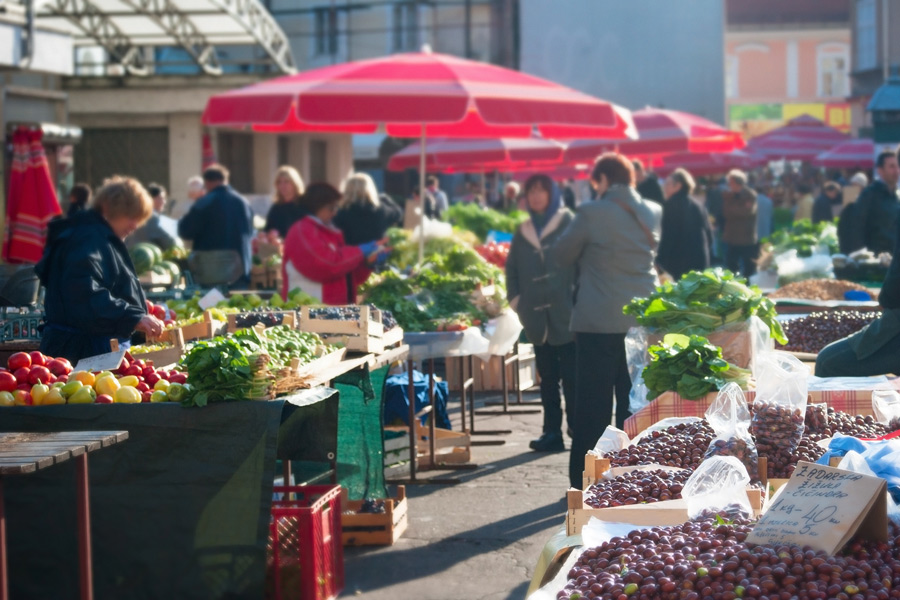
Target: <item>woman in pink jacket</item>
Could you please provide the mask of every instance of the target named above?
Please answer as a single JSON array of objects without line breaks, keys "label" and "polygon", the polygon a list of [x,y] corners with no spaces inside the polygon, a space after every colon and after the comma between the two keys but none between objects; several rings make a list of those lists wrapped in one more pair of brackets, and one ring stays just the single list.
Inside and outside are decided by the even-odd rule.
[{"label": "woman in pink jacket", "polygon": [[342,196],[336,188],[326,183],[314,183],[307,188],[300,203],[310,214],[290,228],[284,243],[282,296],[286,298],[288,291],[297,288],[326,304],[333,305],[356,304],[357,286],[369,277],[371,264],[387,255],[380,241],[372,242],[356,246],[346,245],[341,231],[332,225],[332,221],[338,209]]}]

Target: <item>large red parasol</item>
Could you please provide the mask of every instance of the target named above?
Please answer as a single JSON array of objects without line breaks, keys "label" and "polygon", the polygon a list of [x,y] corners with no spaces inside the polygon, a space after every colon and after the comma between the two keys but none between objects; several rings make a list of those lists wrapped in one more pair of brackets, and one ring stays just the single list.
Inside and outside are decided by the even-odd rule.
[{"label": "large red parasol", "polygon": [[[556,164],[561,162],[565,148],[562,143],[537,137],[527,138],[462,139],[440,139],[427,141],[425,149],[426,166],[429,170],[462,169],[469,167],[489,166],[488,170],[503,170],[504,166],[511,166],[521,163],[537,163]],[[413,143],[393,155],[388,162],[388,170],[398,171],[419,166],[421,150],[421,143]]]},{"label": "large red parasol", "polygon": [[637,139],[624,141],[608,140],[579,140],[571,143],[566,152],[565,161],[572,163],[592,162],[596,157],[604,152],[616,150],[630,156],[646,156],[661,155],[679,152],[728,152],[742,148],[745,144],[740,133],[729,130],[713,122],[698,116],[679,111],[653,108],[649,107],[632,113],[638,135]]},{"label": "large red parasol", "polygon": [[830,168],[873,168],[875,164],[875,142],[870,139],[851,139],[838,145],[827,151],[820,154],[812,161],[812,165]]},{"label": "large red parasol", "polygon": [[681,167],[689,171],[693,176],[703,176],[724,173],[732,169],[748,170],[761,165],[760,161],[744,151],[738,150],[728,153],[677,153],[664,156],[653,164],[655,172],[659,175],[665,177],[677,168]]},{"label": "large red parasol", "polygon": [[[372,133],[381,128],[388,135],[399,137],[421,137],[420,186],[424,188],[425,170],[425,140],[429,137],[531,137],[536,131],[546,138],[627,138],[631,131],[630,113],[610,103],[546,80],[493,65],[425,51],[345,63],[278,78],[214,96],[208,102],[202,119],[206,125],[250,127],[257,131],[279,132],[316,131]],[[420,259],[424,239],[420,235]]]},{"label": "large red parasol", "polygon": [[7,199],[6,227],[3,250],[3,258],[10,263],[37,263],[40,259],[45,245],[47,225],[50,219],[61,212],[42,143],[42,132],[38,130],[31,131],[20,127],[13,134],[13,159]]},{"label": "large red parasol", "polygon": [[771,160],[785,159],[790,160],[811,160],[820,154],[829,150],[835,146],[849,140],[849,136],[815,118],[808,115],[803,115],[791,120],[785,125],[765,133],[750,140],[747,146],[747,151],[754,155]]}]

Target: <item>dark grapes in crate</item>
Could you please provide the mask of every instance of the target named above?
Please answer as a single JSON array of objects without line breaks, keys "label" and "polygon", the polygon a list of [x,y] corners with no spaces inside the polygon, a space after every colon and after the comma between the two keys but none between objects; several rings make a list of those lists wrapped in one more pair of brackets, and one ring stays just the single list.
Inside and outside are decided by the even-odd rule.
[{"label": "dark grapes in crate", "polygon": [[343,321],[360,320],[360,310],[359,306],[331,306],[327,307],[318,307],[309,309],[309,316],[314,319]]},{"label": "dark grapes in crate", "polygon": [[266,327],[271,327],[283,324],[283,314],[274,312],[266,308],[258,307],[246,312],[239,313],[235,317],[235,323],[238,328],[249,328],[261,323]]},{"label": "dark grapes in crate", "polygon": [[634,471],[609,479],[603,479],[592,485],[587,489],[584,495],[584,502],[593,508],[607,508],[628,505],[657,502],[681,498],[681,490],[691,473],[687,470],[679,471],[671,471],[660,469],[648,471]]}]

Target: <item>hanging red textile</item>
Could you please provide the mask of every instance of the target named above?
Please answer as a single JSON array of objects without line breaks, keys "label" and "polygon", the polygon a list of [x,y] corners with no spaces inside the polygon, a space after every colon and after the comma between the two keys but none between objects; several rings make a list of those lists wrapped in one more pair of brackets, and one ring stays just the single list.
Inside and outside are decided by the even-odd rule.
[{"label": "hanging red textile", "polygon": [[212,146],[210,135],[207,133],[202,136],[202,168],[205,169],[217,162],[216,156]]},{"label": "hanging red textile", "polygon": [[7,200],[6,227],[3,251],[3,259],[11,263],[37,263],[42,255],[46,239],[47,225],[50,220],[61,212],[42,142],[42,131],[19,128],[13,136],[14,155]]}]

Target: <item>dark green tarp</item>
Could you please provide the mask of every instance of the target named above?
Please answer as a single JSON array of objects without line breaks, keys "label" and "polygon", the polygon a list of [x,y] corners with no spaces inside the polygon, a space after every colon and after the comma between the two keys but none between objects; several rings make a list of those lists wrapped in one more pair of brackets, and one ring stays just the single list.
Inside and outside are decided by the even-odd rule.
[{"label": "dark green tarp", "polygon": [[[180,599],[262,599],[264,590],[266,547],[276,457],[332,462],[336,453],[338,392],[330,390],[313,390],[286,401],[221,403],[198,409],[185,409],[176,404],[99,405],[4,408],[0,414],[0,431],[45,432],[99,430],[127,430],[131,436],[125,442],[89,455],[95,597],[99,600]],[[5,478],[11,598],[78,599],[74,463],[67,462],[33,474]]]}]

